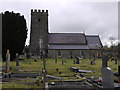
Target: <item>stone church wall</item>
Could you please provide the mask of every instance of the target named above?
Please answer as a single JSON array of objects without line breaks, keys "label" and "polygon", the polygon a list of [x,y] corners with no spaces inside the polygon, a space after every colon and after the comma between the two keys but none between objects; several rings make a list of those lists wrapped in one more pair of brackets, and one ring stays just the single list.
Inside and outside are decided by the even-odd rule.
[{"label": "stone church wall", "polygon": [[[98,58],[98,54],[99,52],[101,56],[101,51],[99,50],[48,50],[48,58],[56,58],[54,57],[61,58],[76,58],[74,57],[78,56],[82,58],[90,58],[91,57],[92,59],[93,53],[97,59]],[[61,55],[58,54],[61,53]],[[72,55],[71,53],[72,51]]]}]

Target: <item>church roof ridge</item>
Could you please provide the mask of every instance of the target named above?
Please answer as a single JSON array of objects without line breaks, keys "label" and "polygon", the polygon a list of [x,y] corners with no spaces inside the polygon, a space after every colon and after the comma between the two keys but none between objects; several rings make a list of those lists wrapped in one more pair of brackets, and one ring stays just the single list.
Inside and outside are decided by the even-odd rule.
[{"label": "church roof ridge", "polygon": [[99,35],[84,35],[87,37],[99,37]]},{"label": "church roof ridge", "polygon": [[51,34],[80,34],[84,35],[86,33],[48,33]]}]

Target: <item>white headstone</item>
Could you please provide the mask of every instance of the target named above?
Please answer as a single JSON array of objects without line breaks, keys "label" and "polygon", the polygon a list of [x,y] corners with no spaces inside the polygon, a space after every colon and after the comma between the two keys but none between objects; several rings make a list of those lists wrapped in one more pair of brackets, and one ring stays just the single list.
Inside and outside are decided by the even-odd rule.
[{"label": "white headstone", "polygon": [[113,71],[108,67],[103,67],[102,70],[102,76],[103,84],[103,88],[114,88],[114,80]]},{"label": "white headstone", "polygon": [[45,90],[49,90],[48,83],[49,82],[45,82]]}]

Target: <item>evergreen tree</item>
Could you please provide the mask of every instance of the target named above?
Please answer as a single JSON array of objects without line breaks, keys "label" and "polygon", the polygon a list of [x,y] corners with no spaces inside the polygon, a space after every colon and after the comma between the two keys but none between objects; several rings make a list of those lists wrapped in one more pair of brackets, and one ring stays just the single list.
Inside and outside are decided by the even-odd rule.
[{"label": "evergreen tree", "polygon": [[25,20],[24,16],[20,16],[20,15],[21,14],[17,13],[6,11],[6,12],[2,14],[2,56],[3,60],[6,60],[6,52],[8,48],[9,50],[11,55],[11,59],[12,61],[15,57],[15,56],[17,52],[20,56],[22,54],[24,47],[27,36],[26,20]]}]

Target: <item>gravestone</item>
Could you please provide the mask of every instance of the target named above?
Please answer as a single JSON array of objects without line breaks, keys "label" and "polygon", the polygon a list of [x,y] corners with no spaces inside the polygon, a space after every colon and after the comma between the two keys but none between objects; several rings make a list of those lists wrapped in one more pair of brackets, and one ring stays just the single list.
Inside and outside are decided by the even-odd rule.
[{"label": "gravestone", "polygon": [[115,64],[117,64],[117,58],[115,58]]},{"label": "gravestone", "polygon": [[11,76],[11,72],[8,73],[8,77],[10,80]]},{"label": "gravestone", "polygon": [[34,62],[37,62],[36,58],[35,57]]},{"label": "gravestone", "polygon": [[76,57],[76,64],[79,64],[79,57]]},{"label": "gravestone", "polygon": [[108,67],[103,67],[102,70],[102,77],[103,83],[102,81],[103,85],[103,88],[114,88],[114,77],[113,79],[114,75],[113,77],[113,71]]},{"label": "gravestone", "polygon": [[55,58],[55,63],[57,63],[57,58]]},{"label": "gravestone", "polygon": [[64,62],[62,59],[62,64],[63,66]]},{"label": "gravestone", "polygon": [[30,65],[31,63],[31,59],[28,59],[29,63]]},{"label": "gravestone", "polygon": [[10,61],[10,54],[9,49],[7,49],[6,58],[6,73],[10,72],[9,66],[10,67],[9,65]]},{"label": "gravestone", "polygon": [[111,60],[112,61],[115,59],[112,57]]},{"label": "gravestone", "polygon": [[60,69],[56,69],[57,73],[59,70]]},{"label": "gravestone", "polygon": [[63,61],[66,63],[66,60]]},{"label": "gravestone", "polygon": [[36,80],[36,82],[34,82],[38,85],[37,86],[41,85],[39,83],[39,77],[37,75]]},{"label": "gravestone", "polygon": [[91,63],[91,65],[95,65],[95,55],[93,55]]},{"label": "gravestone", "polygon": [[75,64],[75,60],[73,60],[73,64]]},{"label": "gravestone", "polygon": [[109,59],[107,55],[103,55],[102,60],[102,74],[103,84],[103,88],[114,88],[114,84],[113,71],[108,67],[106,66],[108,66],[107,63]]},{"label": "gravestone", "polygon": [[26,64],[26,53],[24,53],[24,58]]},{"label": "gravestone", "polygon": [[118,66],[118,75],[120,75],[120,66]]},{"label": "gravestone", "polygon": [[16,57],[16,69],[19,69],[19,56],[17,52]]},{"label": "gravestone", "polygon": [[109,57],[107,55],[103,55],[102,60],[102,67],[107,67],[108,66],[107,62],[109,61]]},{"label": "gravestone", "polygon": [[79,64],[79,59],[77,59],[76,62],[76,64]]},{"label": "gravestone", "polygon": [[62,72],[59,72],[60,76]]},{"label": "gravestone", "polygon": [[31,63],[30,54],[28,52],[27,58],[30,65]]}]

